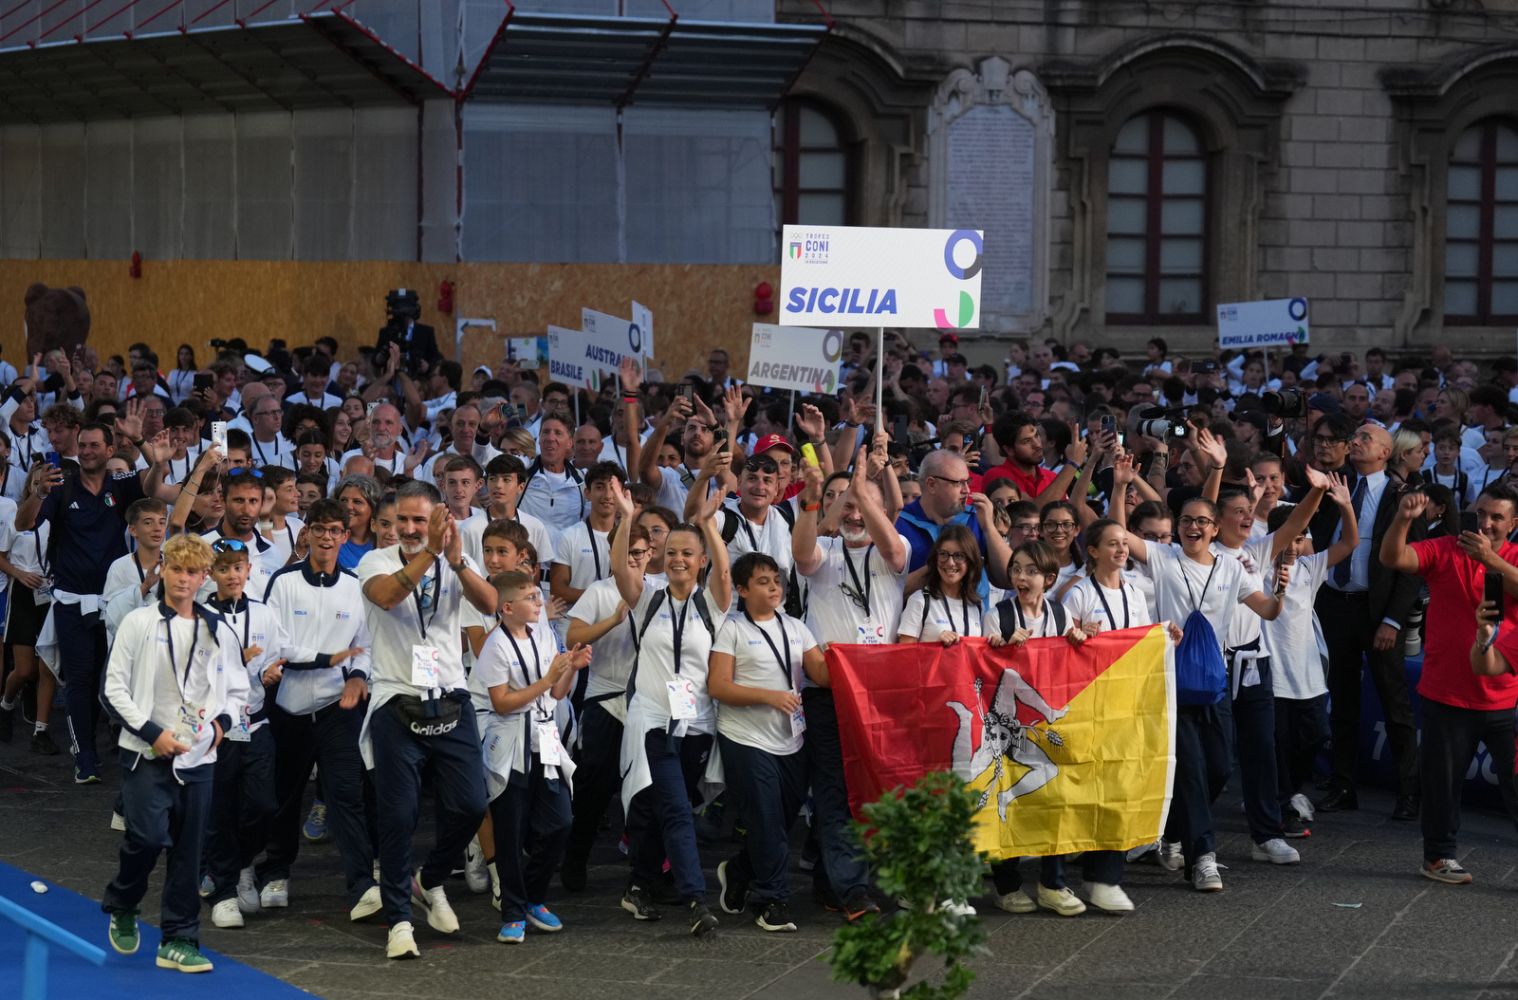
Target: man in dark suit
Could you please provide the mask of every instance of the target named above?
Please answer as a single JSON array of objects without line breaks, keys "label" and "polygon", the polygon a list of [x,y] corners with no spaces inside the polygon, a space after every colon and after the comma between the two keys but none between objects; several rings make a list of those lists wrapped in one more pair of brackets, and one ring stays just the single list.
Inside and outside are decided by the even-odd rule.
[{"label": "man in dark suit", "polygon": [[[1326,812],[1359,808],[1356,790],[1363,668],[1368,668],[1384,711],[1386,735],[1398,772],[1398,795],[1392,818],[1410,821],[1418,816],[1418,746],[1404,664],[1402,629],[1419,595],[1420,581],[1416,575],[1389,570],[1376,558],[1376,543],[1394,517],[1400,499],[1396,484],[1385,475],[1393,444],[1390,435],[1383,428],[1366,423],[1354,431],[1347,450],[1355,475],[1349,484],[1360,521],[1359,542],[1352,557],[1331,569],[1315,603],[1329,653],[1330,724],[1333,742],[1331,788],[1317,807]],[[1336,509],[1331,524],[1314,525],[1329,534],[1327,538],[1314,534],[1315,546],[1330,544],[1339,527]],[[1408,537],[1423,537],[1424,529],[1420,521]],[[1323,421],[1316,433],[1324,433]]]}]

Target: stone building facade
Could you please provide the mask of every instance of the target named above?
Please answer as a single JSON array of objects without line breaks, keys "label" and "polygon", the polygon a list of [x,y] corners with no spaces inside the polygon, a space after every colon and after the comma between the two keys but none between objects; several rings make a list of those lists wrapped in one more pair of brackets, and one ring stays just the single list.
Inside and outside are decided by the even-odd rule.
[{"label": "stone building facade", "polygon": [[[1216,304],[1263,298],[1307,297],[1315,342],[1345,349],[1414,349],[1442,341],[1470,354],[1512,353],[1518,320],[1518,0],[831,0],[832,30],[790,91],[789,102],[824,118],[834,129],[847,180],[833,205],[780,189],[783,220],[889,226],[966,225],[986,217],[988,272],[993,245],[1011,246],[1015,275],[1001,279],[1002,311],[986,305],[989,327],[1112,344],[1137,355],[1152,335],[1193,351],[1214,341]],[[815,15],[812,0],[781,0],[781,18]],[[966,152],[994,167],[967,168]],[[808,203],[832,218],[806,218]],[[799,157],[819,156],[815,140]]]}]

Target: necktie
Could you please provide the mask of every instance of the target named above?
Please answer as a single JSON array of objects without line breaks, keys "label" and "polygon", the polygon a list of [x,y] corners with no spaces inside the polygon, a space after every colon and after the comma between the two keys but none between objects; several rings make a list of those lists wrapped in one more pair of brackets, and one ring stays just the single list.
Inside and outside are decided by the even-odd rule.
[{"label": "necktie", "polygon": [[[1351,580],[1351,568],[1354,557],[1352,553],[1350,558],[1345,559],[1334,567],[1334,579],[1336,586],[1342,589],[1348,586]],[[1367,491],[1367,481],[1366,477],[1361,477],[1356,485],[1352,495],[1352,506],[1356,513],[1357,521],[1361,516],[1361,510]]]}]

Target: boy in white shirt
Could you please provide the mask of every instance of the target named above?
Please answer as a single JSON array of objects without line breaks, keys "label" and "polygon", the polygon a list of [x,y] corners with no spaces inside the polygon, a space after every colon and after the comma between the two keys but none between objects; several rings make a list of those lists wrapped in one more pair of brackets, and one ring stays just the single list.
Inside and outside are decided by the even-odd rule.
[{"label": "boy in white shirt", "polygon": [[134,501],[127,509],[127,529],[135,543],[135,550],[119,558],[109,567],[101,597],[104,607],[104,620],[109,641],[113,640],[122,620],[132,611],[152,604],[160,576],[161,549],[167,532],[168,513],[166,505],[157,499],[148,497]]},{"label": "boy in white shirt", "polygon": [[[1315,597],[1331,568],[1352,556],[1359,538],[1356,513],[1347,484],[1336,475],[1328,494],[1339,507],[1343,529],[1339,539],[1326,551],[1313,554],[1310,534],[1303,530],[1282,549],[1279,562],[1290,567],[1290,576],[1282,601],[1282,612],[1276,620],[1263,622],[1264,636],[1273,656],[1277,767],[1281,806],[1288,836],[1307,836],[1314,809],[1299,789],[1312,772],[1313,762],[1329,741],[1328,694],[1323,660],[1313,626]],[[1283,529],[1291,513],[1289,507],[1272,510],[1268,525],[1273,534]]]},{"label": "boy in white shirt", "polygon": [[522,944],[528,922],[537,930],[552,933],[562,930],[563,924],[544,904],[550,878],[562,857],[571,820],[570,783],[574,770],[554,720],[558,702],[569,695],[576,673],[591,661],[590,647],[579,646],[560,654],[553,632],[539,621],[543,595],[529,575],[515,572],[496,575],[491,581],[498,597],[500,622],[487,640],[468,682],[479,722],[495,844],[495,865],[500,887],[503,923],[496,940],[510,944]]},{"label": "boy in white shirt", "polygon": [[252,861],[265,847],[276,808],[274,742],[263,689],[275,680],[276,672],[265,675],[265,670],[283,663],[276,655],[286,645],[282,627],[266,605],[243,594],[251,568],[247,549],[218,542],[211,545],[215,555],[210,574],[217,592],[207,603],[233,633],[248,677],[247,696],[227,731],[216,762],[207,845],[207,869],[214,886],[206,901],[212,908],[212,923],[219,928],[243,927],[243,916],[259,910],[259,892]]},{"label": "boy in white shirt", "polygon": [[788,912],[787,846],[790,827],[807,793],[804,745],[805,720],[800,695],[803,674],[817,684],[828,684],[827,668],[821,651],[806,625],[780,611],[785,598],[785,578],[778,563],[765,553],[750,552],[737,559],[732,568],[733,582],[746,610],[729,615],[719,629],[709,657],[707,689],[718,705],[717,736],[726,778],[746,827],[744,848],[734,857],[719,864],[720,903],[724,912],[736,914],[749,909],[757,911],[755,924],[767,932],[792,932],[797,929]]},{"label": "boy in white shirt", "polygon": [[133,955],[141,944],[136,915],[159,855],[168,844],[161,917],[162,941],[157,953],[157,967],[195,973],[211,971],[212,964],[198,948],[200,857],[210,808],[216,751],[247,695],[247,678],[235,640],[220,619],[195,605],[194,597],[206,578],[214,557],[208,542],[194,535],[179,535],[164,545],[164,600],[159,604],[132,612],[122,621],[105,670],[102,700],[109,714],[121,725],[122,798],[126,822],[117,874],[103,892],[102,909],[111,915],[108,937],[115,952]]}]

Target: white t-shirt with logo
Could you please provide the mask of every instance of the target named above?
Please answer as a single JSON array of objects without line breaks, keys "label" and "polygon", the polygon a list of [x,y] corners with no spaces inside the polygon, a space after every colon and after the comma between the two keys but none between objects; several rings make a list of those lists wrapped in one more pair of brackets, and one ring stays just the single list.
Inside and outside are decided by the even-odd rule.
[{"label": "white t-shirt with logo", "polygon": [[[719,627],[713,651],[734,656],[734,683],[751,688],[800,691],[803,674],[802,660],[807,651],[816,648],[817,642],[805,625],[796,619],[778,613],[767,621],[751,621],[744,615],[731,615]],[[734,742],[780,756],[801,752],[805,736],[793,728],[791,715],[763,704],[742,706],[718,705],[717,732]],[[788,652],[789,670],[785,666]]]},{"label": "white t-shirt with logo", "polygon": [[1299,558],[1291,565],[1281,613],[1275,620],[1264,622],[1264,633],[1272,658],[1272,681],[1275,696],[1297,700],[1313,698],[1327,693],[1326,679],[1314,626],[1315,596],[1328,575],[1327,551]]},{"label": "white t-shirt with logo", "polygon": [[[467,689],[459,639],[462,607],[466,602],[459,579],[450,567],[439,559],[404,599],[388,610],[366,599],[364,603],[366,618],[373,641],[371,713],[396,694],[426,697],[429,689],[412,683],[413,648],[423,644],[437,649],[437,687],[444,692]],[[394,574],[404,566],[400,545],[369,551],[354,568],[362,587],[372,578]],[[472,570],[473,566],[467,555],[463,557]]]},{"label": "white t-shirt with logo", "polygon": [[1164,544],[1146,543],[1148,565],[1155,584],[1155,597],[1158,620],[1172,622],[1184,628],[1185,622],[1194,610],[1200,610],[1212,626],[1218,638],[1220,650],[1224,650],[1232,620],[1239,613],[1254,614],[1248,609],[1238,613],[1238,604],[1260,589],[1236,557],[1216,556],[1214,565],[1203,565],[1186,556],[1178,543]]},{"label": "white t-shirt with logo", "polygon": [[1099,623],[1101,631],[1147,626],[1154,624],[1147,601],[1136,584],[1124,575],[1117,590],[1098,585],[1091,577],[1082,578],[1066,592],[1063,601],[1069,623]]},{"label": "white t-shirt with logo", "polygon": [[551,554],[551,562],[569,567],[570,573],[569,587],[585,591],[594,581],[611,578],[611,563],[609,533],[592,529],[587,521],[579,521],[558,535],[556,551]]},{"label": "white t-shirt with logo", "polygon": [[899,623],[898,634],[916,638],[922,642],[936,642],[943,631],[951,631],[963,637],[979,637],[985,634],[981,607],[975,600],[951,599],[935,596],[928,598],[925,589],[920,589],[907,599]]},{"label": "white t-shirt with logo", "polygon": [[[821,644],[844,643],[877,644],[895,643],[903,606],[903,590],[907,564],[904,558],[902,573],[893,572],[875,545],[848,548],[842,538],[821,537],[816,540],[823,558],[817,569],[807,578],[810,583],[806,625]],[[898,535],[904,551],[910,551],[907,540]],[[859,602],[868,603],[868,613],[859,606]]]},{"label": "white t-shirt with logo", "polygon": [[[631,614],[641,630],[651,604],[658,596],[659,606],[642,635],[634,694],[648,729],[666,728],[670,722],[668,683],[681,679],[690,681],[695,691],[697,710],[696,719],[677,721],[676,736],[688,731],[711,733],[716,730],[712,703],[707,688],[708,660],[714,637],[708,631],[697,609],[695,592],[682,601],[659,589],[645,586]],[[702,588],[699,599],[704,602],[713,625],[719,627],[729,609],[718,606],[710,590]],[[674,636],[676,620],[682,623],[680,664],[674,664]]]},{"label": "white t-shirt with logo", "polygon": [[[630,613],[619,623],[592,644],[593,655],[585,695],[587,701],[604,699],[602,706],[619,721],[625,722],[625,693],[636,652],[634,630],[641,626],[641,620]],[[569,618],[593,625],[611,616],[622,600],[615,579],[609,578],[591,583],[569,612]],[[645,593],[663,587],[664,583],[645,578]]]}]

